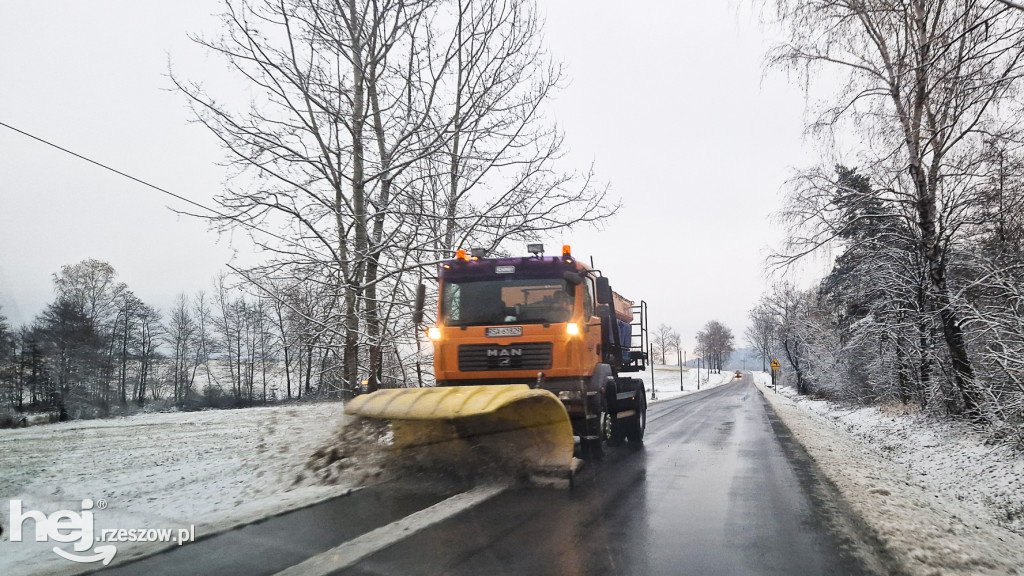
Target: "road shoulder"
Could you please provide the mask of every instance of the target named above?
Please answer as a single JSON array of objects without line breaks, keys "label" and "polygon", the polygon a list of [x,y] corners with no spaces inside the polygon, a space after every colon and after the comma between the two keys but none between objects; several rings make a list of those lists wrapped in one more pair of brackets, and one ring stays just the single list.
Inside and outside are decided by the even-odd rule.
[{"label": "road shoulder", "polygon": [[875,454],[856,438],[829,425],[819,417],[800,408],[791,401],[758,384],[758,389],[792,435],[805,449],[820,471],[835,488],[842,501],[839,505],[865,541],[879,548],[879,557],[897,562],[901,569],[911,575],[945,575],[1024,574],[1024,537],[995,525],[962,506],[916,483],[902,466]]}]

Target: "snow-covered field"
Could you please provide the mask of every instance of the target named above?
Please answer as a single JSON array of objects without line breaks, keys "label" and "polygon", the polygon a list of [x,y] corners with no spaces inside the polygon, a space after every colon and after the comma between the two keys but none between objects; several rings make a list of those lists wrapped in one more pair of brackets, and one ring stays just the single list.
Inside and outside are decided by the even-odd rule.
[{"label": "snow-covered field", "polygon": [[[689,367],[684,367],[682,377],[682,387],[680,383],[680,372],[678,366],[670,365],[654,365],[654,379],[656,386],[656,400],[650,400],[651,382],[651,373],[650,366],[644,373],[622,374],[626,376],[640,378],[644,381],[648,396],[648,404],[692,394],[698,391],[697,376],[697,369]],[[724,370],[721,374],[713,373],[709,375],[707,370],[700,369],[700,391],[732,381],[734,377],[734,372]]]},{"label": "snow-covered field", "polygon": [[847,407],[797,396],[791,388],[780,387],[778,395],[766,386],[771,377],[755,371],[755,379],[779,416],[837,488],[852,511],[864,521],[885,552],[912,574],[930,575],[1023,574],[1024,566],[1024,461],[1008,447],[986,444],[983,438],[961,423],[936,421],[923,415],[873,407]]},{"label": "snow-covered field", "polygon": [[[349,454],[341,430],[344,417],[342,403],[317,403],[243,409],[139,414],[115,419],[79,421],[0,431],[0,575],[9,576],[92,568],[97,564],[73,564],[52,552],[53,542],[34,542],[34,521],[24,521],[23,542],[12,542],[8,500],[20,500],[24,511],[38,510],[48,514],[61,510],[81,512],[83,499],[104,504],[93,508],[96,529],[187,529],[194,525],[197,538],[337,495],[366,483],[365,474],[373,473],[373,466],[360,467],[359,455]],[[658,402],[697,392],[697,370],[684,369],[682,390],[676,366],[657,366],[654,371]],[[122,560],[147,554],[174,543],[117,543],[117,559]],[[317,458],[323,472],[332,475],[329,486],[320,485],[307,465],[318,448],[337,445],[344,454],[335,451]],[[701,390],[731,381],[734,373],[710,374],[702,370]],[[651,371],[633,376],[643,378],[650,391]],[[60,546],[71,552],[71,543]]]},{"label": "snow-covered field", "polygon": [[[0,536],[0,574],[9,576],[97,566],[93,564],[75,565],[51,552],[54,542],[33,542],[33,521],[26,521],[24,542],[11,542],[8,500],[21,499],[25,510],[38,510],[49,514],[59,510],[81,511],[82,500],[105,501],[93,508],[96,530],[153,528],[168,529],[194,528],[198,537],[346,492],[354,482],[317,487],[305,467],[315,449],[328,444],[343,419],[341,403],[318,403],[219,411],[143,414],[112,420],[78,421],[16,430],[0,430],[0,507],[4,535]],[[166,544],[117,544],[118,560],[140,555]],[[61,547],[71,551],[71,543]]]}]

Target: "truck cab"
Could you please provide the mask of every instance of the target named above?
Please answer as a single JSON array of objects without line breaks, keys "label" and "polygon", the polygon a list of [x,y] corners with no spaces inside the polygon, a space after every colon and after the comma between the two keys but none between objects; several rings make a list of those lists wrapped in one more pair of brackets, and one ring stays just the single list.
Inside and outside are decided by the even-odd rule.
[{"label": "truck cab", "polygon": [[[538,255],[510,258],[489,258],[458,252],[456,259],[443,262],[439,270],[438,323],[427,332],[434,345],[434,371],[438,386],[523,383],[549,390],[563,402],[573,425],[574,434],[592,451],[595,443],[627,436],[642,437],[646,409],[642,381],[619,376],[621,372],[644,370],[646,358],[646,304],[636,307],[640,317],[636,323],[632,303],[613,292],[602,274],[573,257],[569,246],[564,246],[560,257]],[[626,418],[642,419],[640,431],[626,434]],[[634,339],[634,325],[639,328]]]}]

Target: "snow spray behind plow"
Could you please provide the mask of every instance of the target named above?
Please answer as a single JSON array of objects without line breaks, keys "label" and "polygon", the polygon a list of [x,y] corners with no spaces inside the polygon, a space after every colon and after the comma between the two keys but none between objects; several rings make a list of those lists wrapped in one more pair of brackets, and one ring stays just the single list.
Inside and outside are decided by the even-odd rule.
[{"label": "snow spray behind plow", "polygon": [[485,385],[412,389],[388,389],[355,398],[345,408],[346,414],[391,421],[394,436],[393,445],[399,458],[411,462],[460,468],[468,475],[487,465],[536,479],[568,477],[571,470],[574,441],[568,414],[558,398],[546,390],[532,389],[525,385]]}]

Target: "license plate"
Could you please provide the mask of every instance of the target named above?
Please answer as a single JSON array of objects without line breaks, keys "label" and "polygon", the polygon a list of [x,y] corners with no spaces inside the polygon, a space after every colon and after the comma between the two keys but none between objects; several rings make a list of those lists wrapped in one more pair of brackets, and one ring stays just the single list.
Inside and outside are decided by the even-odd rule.
[{"label": "license plate", "polygon": [[503,337],[522,336],[522,327],[487,327],[485,333],[487,337]]}]

